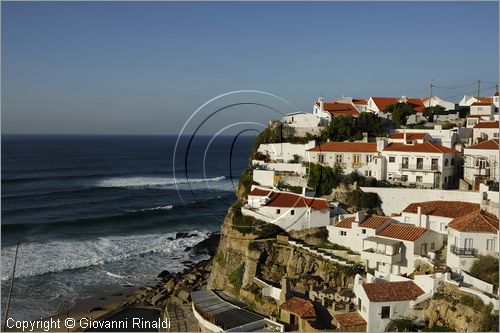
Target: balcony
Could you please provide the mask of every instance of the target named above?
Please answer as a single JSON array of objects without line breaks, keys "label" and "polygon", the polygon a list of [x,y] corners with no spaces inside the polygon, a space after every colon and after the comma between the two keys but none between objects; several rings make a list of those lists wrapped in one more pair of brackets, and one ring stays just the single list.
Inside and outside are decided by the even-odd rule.
[{"label": "balcony", "polygon": [[362,251],[362,259],[363,259],[374,262],[379,262],[392,265],[401,261],[401,253],[391,254],[390,254],[383,252],[377,252],[372,249],[367,249]]},{"label": "balcony", "polygon": [[476,257],[478,253],[478,250],[474,248],[461,248],[451,244],[450,251],[451,252],[458,256],[471,257]]},{"label": "balcony", "polygon": [[413,171],[426,172],[430,172],[434,173],[439,172],[439,166],[437,165],[431,165],[431,166],[419,164],[409,164],[403,163],[401,164],[400,165],[400,170],[405,171]]}]

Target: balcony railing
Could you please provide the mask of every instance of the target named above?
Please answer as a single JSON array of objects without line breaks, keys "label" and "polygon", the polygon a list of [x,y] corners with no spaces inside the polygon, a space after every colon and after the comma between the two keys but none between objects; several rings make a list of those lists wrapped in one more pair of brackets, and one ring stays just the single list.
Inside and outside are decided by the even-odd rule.
[{"label": "balcony railing", "polygon": [[454,245],[451,245],[450,250],[453,253],[459,256],[465,256],[476,257],[478,252],[478,250],[474,248],[461,248]]},{"label": "balcony railing", "polygon": [[414,164],[409,164],[403,163],[401,164],[400,165],[400,170],[414,171],[433,172],[439,172],[439,166],[437,165],[432,165],[429,167],[428,165]]}]

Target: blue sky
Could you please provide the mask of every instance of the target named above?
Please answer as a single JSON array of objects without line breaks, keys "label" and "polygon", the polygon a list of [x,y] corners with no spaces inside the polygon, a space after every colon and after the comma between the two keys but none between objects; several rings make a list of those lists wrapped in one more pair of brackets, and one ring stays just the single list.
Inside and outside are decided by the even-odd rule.
[{"label": "blue sky", "polygon": [[[298,109],[309,111],[316,97],[334,98],[342,95],[359,97],[380,96],[427,96],[429,80],[442,87],[465,85],[481,79],[488,94],[498,79],[498,2],[468,3],[460,2],[386,3],[173,3],[169,2],[135,3],[126,2],[48,3],[2,2],[2,130],[6,133],[117,133],[174,134],[178,132],[191,113],[206,101],[225,92],[242,89],[254,89],[273,93],[294,104]],[[459,89],[434,89],[437,94],[457,102],[459,94],[476,91],[475,85]],[[255,112],[256,121],[267,122],[266,115]],[[211,124],[205,131],[214,133],[221,125]]]}]

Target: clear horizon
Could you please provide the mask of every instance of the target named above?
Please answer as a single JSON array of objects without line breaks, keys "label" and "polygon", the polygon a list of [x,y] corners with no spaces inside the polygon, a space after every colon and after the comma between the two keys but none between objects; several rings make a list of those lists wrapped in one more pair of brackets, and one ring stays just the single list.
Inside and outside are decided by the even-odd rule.
[{"label": "clear horizon", "polygon": [[[317,96],[332,99],[343,95],[362,98],[373,96],[392,96],[427,97],[430,79],[434,79],[434,94],[456,103],[463,94],[477,94],[476,80],[481,80],[481,95],[489,96],[498,80],[498,29],[490,29],[498,26],[498,2],[349,3],[341,2],[309,3],[243,3],[105,2],[71,3],[2,2],[2,132],[6,134],[102,134],[176,135],[193,112],[212,97],[234,90],[253,89],[272,93],[288,101],[301,111],[310,112]],[[240,121],[252,121],[262,124],[278,116],[256,106],[247,106],[206,124],[202,134],[215,133],[224,125]],[[266,104],[271,101],[254,95],[249,101]],[[292,112],[293,108],[281,105],[279,111]],[[220,106],[234,101],[220,100]],[[244,97],[235,102],[248,102]]]}]

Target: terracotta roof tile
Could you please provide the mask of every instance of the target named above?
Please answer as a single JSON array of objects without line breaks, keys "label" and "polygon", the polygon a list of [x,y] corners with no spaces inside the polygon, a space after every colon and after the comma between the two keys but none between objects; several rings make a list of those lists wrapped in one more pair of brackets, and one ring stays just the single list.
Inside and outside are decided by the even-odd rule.
[{"label": "terracotta roof tile", "polygon": [[366,325],[367,323],[360,314],[356,311],[355,312],[343,313],[334,315],[334,317],[342,328],[346,328],[348,327]]},{"label": "terracotta roof tile", "polygon": [[256,187],[254,189],[253,188],[249,194],[249,195],[258,196],[267,196],[273,192],[273,191],[269,189],[270,190],[263,189]]},{"label": "terracotta roof tile", "polygon": [[497,233],[499,229],[499,221],[498,217],[483,210],[478,209],[478,210],[464,216],[457,217],[451,221],[448,225],[448,227],[462,232],[480,232]]},{"label": "terracotta roof tile", "polygon": [[[426,133],[420,133],[410,132],[406,132],[406,139],[409,140],[413,140],[422,139],[424,138],[429,135]],[[399,133],[394,133],[389,136],[389,138],[394,139],[404,139],[404,132],[397,132]]]},{"label": "terracotta roof tile", "polygon": [[467,115],[466,118],[480,118],[485,116],[479,115]]},{"label": "terracotta roof tile", "polygon": [[453,149],[429,142],[425,142],[421,143],[408,144],[402,143],[389,143],[383,151],[395,151],[410,152],[433,153],[456,153],[457,151]]},{"label": "terracotta roof tile", "polygon": [[335,225],[335,227],[351,229],[352,225],[352,221],[353,223],[355,221],[355,217],[349,217],[341,220]]},{"label": "terracotta roof tile", "polygon": [[365,105],[369,102],[367,100],[361,99],[352,99],[352,103],[355,104]]},{"label": "terracotta roof tile", "polygon": [[[355,116],[355,117],[359,116],[359,112],[357,110],[353,105],[346,103],[328,102],[324,102],[323,105],[323,110],[329,113],[334,117],[342,116],[347,115]],[[319,102],[316,102],[316,105],[319,106]]]},{"label": "terracotta roof tile", "polygon": [[[388,106],[399,102],[402,98],[388,97],[371,97],[373,101],[377,106],[380,111],[384,111]],[[422,100],[421,99],[413,98],[407,98],[407,103],[412,105],[415,112],[423,112],[423,111],[425,107]]]},{"label": "terracotta roof tile", "polygon": [[323,144],[308,150],[308,151],[323,152],[377,152],[377,144],[369,142],[328,142]]},{"label": "terracotta roof tile", "polygon": [[430,229],[424,228],[406,224],[398,224],[392,223],[385,228],[381,231],[377,233],[377,236],[402,240],[413,241],[418,239]]},{"label": "terracotta roof tile", "polygon": [[414,300],[425,292],[412,281],[398,281],[396,282],[367,283],[361,284],[369,300],[373,302],[380,302],[401,301]]},{"label": "terracotta roof tile", "polygon": [[286,192],[273,192],[270,196],[270,200],[264,206],[276,207],[280,207],[291,208],[309,207],[316,210],[324,210],[329,209],[328,201],[326,199],[305,197],[294,193]]},{"label": "terracotta roof tile", "polygon": [[303,319],[312,319],[316,318],[316,313],[313,304],[308,300],[300,298],[294,296],[287,300],[287,301],[280,305],[280,309],[288,311],[293,313],[297,315]]},{"label": "terracotta roof tile", "polygon": [[386,216],[382,216],[372,215],[364,220],[360,227],[365,228],[377,229],[379,227],[385,223],[389,220],[390,220],[390,217]]},{"label": "terracotta roof tile", "polygon": [[494,103],[490,102],[475,102],[470,105],[472,106],[490,106]]},{"label": "terracotta roof tile", "polygon": [[480,208],[480,205],[476,203],[465,202],[459,201],[428,201],[424,202],[419,202],[413,203],[407,206],[402,212],[416,214],[419,206],[421,209],[421,213],[425,215],[429,215],[452,218],[465,215],[470,213]]},{"label": "terracotta roof tile", "polygon": [[493,98],[491,97],[474,97],[479,100],[479,102],[491,103],[490,104],[493,102]]},{"label": "terracotta roof tile", "polygon": [[499,139],[492,139],[490,140],[484,141],[480,143],[476,144],[466,147],[464,148],[471,149],[487,149],[498,150],[499,148]]},{"label": "terracotta roof tile", "polygon": [[499,121],[494,121],[490,122],[480,122],[473,127],[474,128],[499,128]]}]

